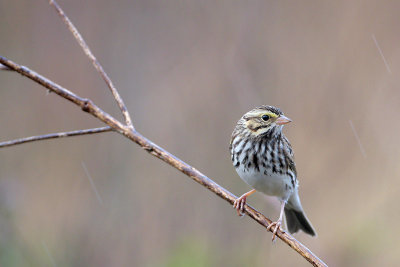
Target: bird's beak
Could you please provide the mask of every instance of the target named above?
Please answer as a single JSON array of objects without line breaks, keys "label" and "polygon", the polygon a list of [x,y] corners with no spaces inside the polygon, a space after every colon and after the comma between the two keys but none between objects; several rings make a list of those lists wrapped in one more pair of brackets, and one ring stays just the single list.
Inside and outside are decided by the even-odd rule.
[{"label": "bird's beak", "polygon": [[277,123],[275,124],[282,125],[286,124],[288,123],[292,121],[292,120],[287,117],[283,115],[281,115],[275,122]]}]

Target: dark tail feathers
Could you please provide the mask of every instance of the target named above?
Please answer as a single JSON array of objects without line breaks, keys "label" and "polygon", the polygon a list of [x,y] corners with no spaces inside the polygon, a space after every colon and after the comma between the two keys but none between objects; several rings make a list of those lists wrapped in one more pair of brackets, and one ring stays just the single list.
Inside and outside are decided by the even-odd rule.
[{"label": "dark tail feathers", "polygon": [[295,233],[301,230],[308,234],[312,236],[316,236],[316,233],[314,229],[303,211],[297,211],[291,208],[289,208],[285,207],[284,212],[285,210],[286,221],[288,229],[291,234]]}]

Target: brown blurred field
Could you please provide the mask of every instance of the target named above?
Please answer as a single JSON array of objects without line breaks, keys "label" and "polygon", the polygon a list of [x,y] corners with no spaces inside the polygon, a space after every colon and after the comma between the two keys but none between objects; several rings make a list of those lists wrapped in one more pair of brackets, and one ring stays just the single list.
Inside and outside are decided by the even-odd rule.
[{"label": "brown blurred field", "polygon": [[[65,1],[59,3],[78,28],[118,88],[130,111],[136,128],[151,140],[200,170],[238,196],[249,189],[234,171],[228,153],[230,135],[240,115],[260,104],[278,105],[293,122],[284,129],[295,150],[303,205],[319,236],[315,240],[301,233],[295,236],[331,266],[394,266],[400,262],[399,229],[400,212],[398,204],[400,165],[399,119],[400,105],[400,1],[124,1]],[[307,262],[282,242],[271,244],[271,234],[247,217],[240,219],[227,203],[174,169],[151,156],[118,134],[105,133],[97,135],[33,143],[0,150],[0,266],[309,266]],[[0,0],[0,54],[29,67],[82,96],[90,98],[108,112],[120,118],[118,109],[108,90],[60,19],[46,1],[20,1]],[[15,73],[0,71],[0,141],[27,136],[101,126],[99,122],[70,103]],[[258,194],[250,198],[249,203],[273,219],[278,217],[278,200]],[[98,197],[85,172],[84,164],[98,192]]]}]

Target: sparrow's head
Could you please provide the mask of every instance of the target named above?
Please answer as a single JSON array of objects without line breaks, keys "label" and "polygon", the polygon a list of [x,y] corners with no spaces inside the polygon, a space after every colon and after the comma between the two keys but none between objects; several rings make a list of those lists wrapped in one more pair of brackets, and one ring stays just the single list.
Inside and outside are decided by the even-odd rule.
[{"label": "sparrow's head", "polygon": [[287,118],[280,109],[272,106],[260,106],[244,114],[242,118],[238,122],[237,128],[238,127],[247,132],[250,136],[255,137],[259,137],[268,135],[273,136],[281,132],[284,124],[291,122],[291,119]]}]

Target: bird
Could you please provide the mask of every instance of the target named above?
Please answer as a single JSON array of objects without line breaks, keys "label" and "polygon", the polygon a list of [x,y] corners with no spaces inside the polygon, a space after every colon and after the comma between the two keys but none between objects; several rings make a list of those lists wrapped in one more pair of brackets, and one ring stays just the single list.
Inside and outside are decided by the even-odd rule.
[{"label": "bird", "polygon": [[244,216],[244,207],[247,197],[258,191],[267,195],[277,197],[281,203],[279,219],[268,226],[267,230],[273,232],[272,241],[275,240],[278,229],[283,232],[282,226],[283,214],[285,215],[287,230],[292,234],[300,230],[312,236],[316,236],[316,232],[306,215],[301,204],[298,189],[299,185],[298,182],[293,150],[289,141],[283,133],[283,126],[293,121],[285,116],[283,112],[278,108],[272,106],[264,105],[255,108],[244,114],[237,123],[232,134],[229,148],[232,162],[240,178],[250,186],[252,190],[244,194],[235,200],[233,206],[236,210],[239,216]]}]

